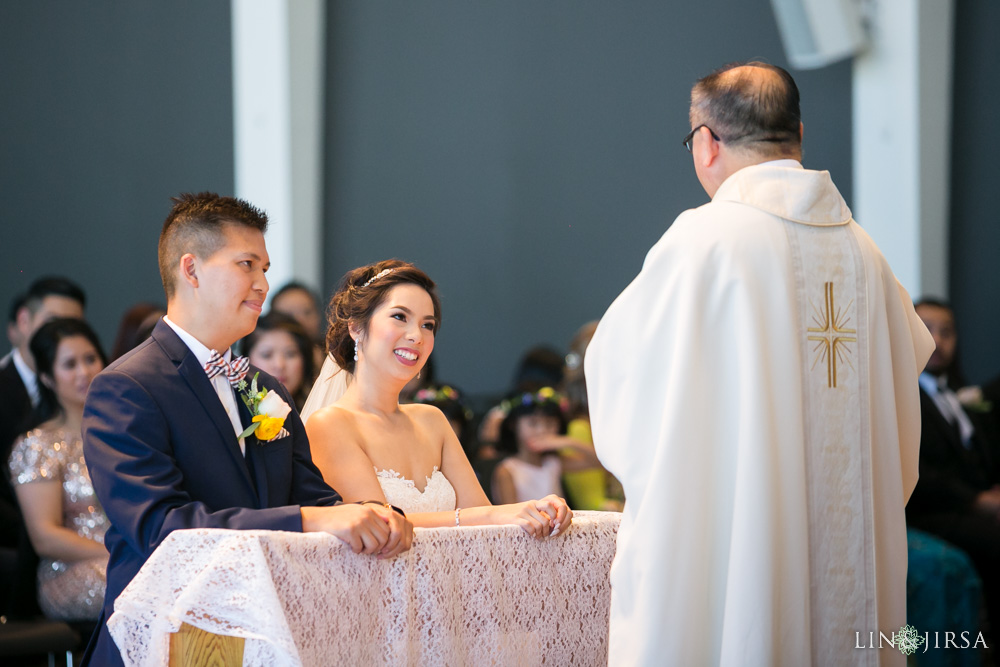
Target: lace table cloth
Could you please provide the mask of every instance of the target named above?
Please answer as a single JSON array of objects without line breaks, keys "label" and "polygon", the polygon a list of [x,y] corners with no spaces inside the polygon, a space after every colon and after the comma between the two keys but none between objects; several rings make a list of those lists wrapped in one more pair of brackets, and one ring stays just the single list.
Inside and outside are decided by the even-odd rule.
[{"label": "lace table cloth", "polygon": [[602,665],[606,665],[610,592],[609,575],[620,513],[577,512],[566,535],[537,541],[515,526],[415,529],[414,548],[389,562],[354,553],[336,538],[325,534],[203,529],[176,531],[168,536],[117,600],[108,625],[127,665],[168,665],[169,634],[185,623],[215,634],[245,637],[244,665]]}]

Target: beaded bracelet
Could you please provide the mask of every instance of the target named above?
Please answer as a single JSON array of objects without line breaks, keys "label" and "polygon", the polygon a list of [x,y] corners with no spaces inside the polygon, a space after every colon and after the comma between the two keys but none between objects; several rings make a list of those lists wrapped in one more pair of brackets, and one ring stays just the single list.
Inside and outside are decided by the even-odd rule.
[{"label": "beaded bracelet", "polygon": [[455,525],[456,527],[460,527],[460,512],[462,508],[458,507],[455,511]]}]

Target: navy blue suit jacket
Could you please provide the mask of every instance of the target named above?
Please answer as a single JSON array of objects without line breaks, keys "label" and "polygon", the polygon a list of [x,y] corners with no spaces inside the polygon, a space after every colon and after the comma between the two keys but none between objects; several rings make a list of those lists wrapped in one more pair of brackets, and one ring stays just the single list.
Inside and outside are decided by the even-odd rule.
[{"label": "navy blue suit jacket", "polygon": [[[304,426],[294,408],[284,423],[290,435],[264,444],[251,435],[245,439],[246,456],[241,452],[234,428],[219,398],[196,357],[164,321],[158,322],[151,338],[108,367],[94,379],[88,393],[83,420],[84,453],[96,493],[112,524],[104,539],[110,555],[107,573],[107,589],[102,618],[83,662],[104,665],[121,664],[121,658],[104,622],[113,613],[115,600],[159,544],[173,530],[193,528],[256,529],[302,531],[300,506],[334,505],[341,499],[325,482],[312,461]],[[278,392],[290,406],[294,402],[277,380],[261,371],[257,384]],[[250,414],[237,397],[243,423],[250,424]],[[247,377],[251,379],[258,369],[251,368]]]}]

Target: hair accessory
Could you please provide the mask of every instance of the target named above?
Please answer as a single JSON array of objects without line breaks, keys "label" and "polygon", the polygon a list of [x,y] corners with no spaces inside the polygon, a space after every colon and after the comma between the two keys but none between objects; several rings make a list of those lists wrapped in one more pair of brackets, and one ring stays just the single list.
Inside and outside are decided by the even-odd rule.
[{"label": "hair accessory", "polygon": [[453,388],[447,385],[443,385],[439,387],[428,387],[418,390],[414,395],[413,401],[420,403],[429,403],[437,401],[462,401],[459,393]]},{"label": "hair accessory", "polygon": [[459,408],[464,417],[467,422],[471,422],[474,417],[473,411],[466,405],[458,391],[447,385],[442,385],[438,387],[431,386],[418,390],[413,396],[411,400],[415,403],[430,404],[434,405],[445,410],[446,415],[454,414],[445,406],[448,404],[454,404]]},{"label": "hair accessory", "polygon": [[565,396],[557,392],[552,387],[543,387],[534,393],[528,392],[512,397],[501,402],[500,408],[505,416],[515,408],[522,406],[542,405],[549,404],[558,406],[561,411],[565,413],[569,408],[569,403]]},{"label": "hair accessory", "polygon": [[362,289],[367,287],[374,282],[389,274],[395,270],[392,268],[388,268],[381,271],[363,284]]},{"label": "hair accessory", "polygon": [[359,358],[358,353],[358,340],[354,340],[354,355],[353,359],[356,363],[357,362]]}]

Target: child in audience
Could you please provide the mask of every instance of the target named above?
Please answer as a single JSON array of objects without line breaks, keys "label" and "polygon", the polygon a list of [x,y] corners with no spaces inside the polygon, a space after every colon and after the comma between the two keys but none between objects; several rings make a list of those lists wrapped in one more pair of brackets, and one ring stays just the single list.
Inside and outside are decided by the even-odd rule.
[{"label": "child in audience", "polygon": [[525,392],[503,402],[500,407],[506,414],[500,426],[498,449],[508,455],[495,469],[492,487],[495,502],[503,504],[521,502],[527,499],[561,493],[562,466],[555,450],[572,445],[564,436],[566,429],[565,410],[568,406],[564,397],[549,387],[544,387],[535,392]]}]

